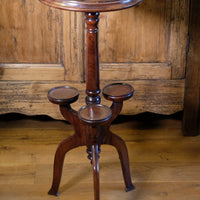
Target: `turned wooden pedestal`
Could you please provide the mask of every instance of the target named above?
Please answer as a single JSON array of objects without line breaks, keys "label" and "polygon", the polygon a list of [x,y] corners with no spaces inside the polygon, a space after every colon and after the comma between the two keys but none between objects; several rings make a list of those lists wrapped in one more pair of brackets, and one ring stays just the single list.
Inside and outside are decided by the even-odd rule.
[{"label": "turned wooden pedestal", "polygon": [[48,94],[48,97],[51,102],[59,105],[61,112],[65,119],[73,125],[75,131],[74,135],[61,142],[57,149],[55,156],[54,164],[53,183],[49,193],[53,195],[58,195],[58,191],[61,178],[64,159],[67,152],[74,148],[85,145],[87,148],[88,157],[91,161],[93,168],[94,190],[94,194],[95,200],[100,200],[99,183],[99,158],[100,148],[102,144],[108,144],[113,146],[117,149],[121,163],[125,183],[127,192],[134,189],[131,179],[129,165],[128,151],[124,141],[118,136],[110,131],[110,126],[112,122],[119,114],[123,105],[123,101],[128,99],[133,96],[134,91],[131,85],[120,83],[115,83],[104,87],[102,92],[104,97],[108,100],[112,101],[112,105],[110,108],[100,104],[101,100],[99,95],[101,91],[99,87],[99,68],[98,45],[98,30],[99,12],[118,10],[127,8],[136,5],[143,1],[141,0],[85,0],[74,0],[70,1],[66,0],[39,0],[42,2],[50,6],[61,9],[85,12],[85,19],[87,26],[87,47],[86,58],[87,62],[86,67],[86,105],[81,108],[78,112],[72,109],[70,105],[78,99],[79,95],[78,90],[69,86],[56,87],[50,90]]}]

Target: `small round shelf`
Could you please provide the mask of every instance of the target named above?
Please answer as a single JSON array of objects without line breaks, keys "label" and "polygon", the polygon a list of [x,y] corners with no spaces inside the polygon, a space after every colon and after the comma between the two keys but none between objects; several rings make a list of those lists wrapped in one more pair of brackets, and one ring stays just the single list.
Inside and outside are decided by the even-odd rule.
[{"label": "small round shelf", "polygon": [[107,100],[110,100],[120,102],[128,99],[133,96],[134,90],[132,86],[128,84],[122,83],[115,83],[108,85],[104,87],[102,92],[104,96]]},{"label": "small round shelf", "polygon": [[55,104],[63,105],[70,104],[74,102],[78,99],[79,95],[79,93],[77,89],[69,86],[62,86],[60,87],[56,87],[51,89],[48,93],[48,97],[49,101]]},{"label": "small round shelf", "polygon": [[112,112],[110,108],[106,106],[99,104],[90,104],[92,105],[87,105],[81,108],[78,113],[80,119],[84,122],[88,124],[94,125],[98,124],[102,124],[111,118],[112,114]]}]

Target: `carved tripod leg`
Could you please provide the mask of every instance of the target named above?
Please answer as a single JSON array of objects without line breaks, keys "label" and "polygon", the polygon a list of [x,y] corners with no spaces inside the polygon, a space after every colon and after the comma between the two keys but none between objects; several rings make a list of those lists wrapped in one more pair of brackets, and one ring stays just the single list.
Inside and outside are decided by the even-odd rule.
[{"label": "carved tripod leg", "polygon": [[93,145],[92,146],[92,157],[93,173],[94,189],[94,198],[95,200],[99,200],[100,198],[100,193],[99,178],[99,158],[98,154],[99,150],[98,151],[98,146],[99,145],[95,144]]},{"label": "carved tripod leg", "polygon": [[78,137],[77,137],[75,133],[74,135],[66,139],[62,142],[60,144],[58,147],[55,155],[54,164],[53,181],[52,186],[48,193],[49,194],[58,196],[59,195],[58,190],[60,183],[61,179],[62,171],[65,155],[66,153],[72,149],[82,145],[81,142]]},{"label": "carved tripod leg", "polygon": [[106,143],[111,145],[115,147],[117,149],[121,163],[122,171],[123,171],[123,175],[126,187],[125,189],[127,192],[133,190],[135,188],[132,183],[130,173],[129,162],[128,151],[125,142],[117,135],[109,131],[109,139]]}]

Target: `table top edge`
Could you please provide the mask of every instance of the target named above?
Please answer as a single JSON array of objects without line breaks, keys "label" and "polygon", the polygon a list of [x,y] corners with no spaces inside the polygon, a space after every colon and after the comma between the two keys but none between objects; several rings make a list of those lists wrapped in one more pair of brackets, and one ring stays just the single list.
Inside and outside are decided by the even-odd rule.
[{"label": "table top edge", "polygon": [[48,6],[64,10],[74,11],[81,12],[104,12],[120,10],[135,6],[143,2],[143,0],[123,0],[107,1],[100,3],[98,1],[96,2],[85,1],[69,0],[39,0],[39,1]]}]

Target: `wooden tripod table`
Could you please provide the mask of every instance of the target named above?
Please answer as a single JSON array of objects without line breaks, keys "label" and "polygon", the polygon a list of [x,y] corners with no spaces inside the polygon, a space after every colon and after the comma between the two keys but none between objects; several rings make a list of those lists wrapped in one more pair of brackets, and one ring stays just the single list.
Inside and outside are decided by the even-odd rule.
[{"label": "wooden tripod table", "polygon": [[55,156],[54,165],[53,182],[49,194],[58,195],[58,191],[61,178],[64,159],[66,153],[72,149],[83,145],[87,146],[87,153],[93,167],[94,191],[94,196],[95,200],[100,200],[99,183],[99,158],[100,148],[102,144],[107,144],[112,145],[117,149],[121,163],[124,179],[127,191],[134,189],[131,179],[129,165],[128,151],[125,142],[120,137],[110,131],[110,126],[113,120],[117,117],[121,110],[123,105],[123,101],[132,97],[134,91],[131,85],[120,83],[110,84],[103,88],[103,96],[108,100],[112,100],[112,105],[110,108],[100,104],[99,71],[98,42],[98,29],[99,13],[101,12],[118,10],[128,8],[139,4],[143,0],[39,0],[47,5],[60,9],[85,12],[85,21],[87,25],[87,47],[86,58],[87,62],[86,67],[86,106],[84,106],[77,112],[71,108],[70,104],[75,102],[79,96],[78,90],[69,86],[56,87],[50,90],[48,94],[48,98],[52,103],[59,104],[60,110],[65,119],[74,126],[75,134],[61,142],[57,149]]}]

